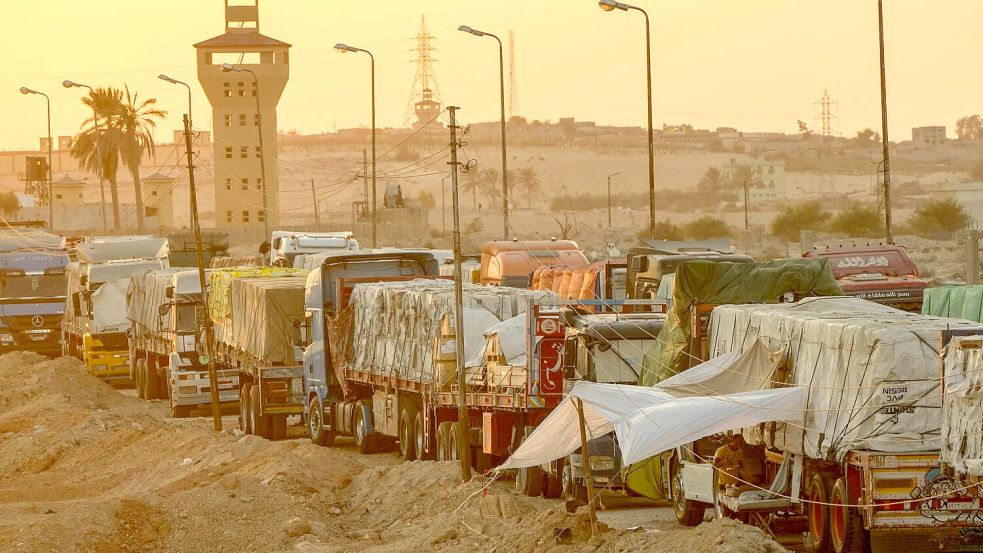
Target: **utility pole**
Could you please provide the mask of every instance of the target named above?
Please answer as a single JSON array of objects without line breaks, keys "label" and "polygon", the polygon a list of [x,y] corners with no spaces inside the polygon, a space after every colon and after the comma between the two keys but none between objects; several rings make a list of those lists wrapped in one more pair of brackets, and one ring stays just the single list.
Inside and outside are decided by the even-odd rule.
[{"label": "utility pole", "polygon": [[442,211],[442,234],[446,234],[446,195],[445,188],[447,176],[444,176],[441,181],[441,189],[442,197],[441,201]]},{"label": "utility pole", "polygon": [[202,315],[208,360],[209,385],[214,426],[216,431],[222,431],[222,423],[215,362],[214,347],[214,334],[208,306],[208,300],[203,251],[197,204],[195,179],[194,174],[191,127],[188,115],[184,115],[184,128],[189,181],[189,195],[191,207],[192,227],[195,238],[196,259],[201,297],[200,311]]},{"label": "utility pole", "polygon": [[883,11],[883,0],[878,0],[879,43],[880,65],[881,108],[882,126],[882,135],[884,200],[885,206],[885,228],[886,240],[888,244],[893,244],[893,240],[890,174],[889,147],[886,81]]},{"label": "utility pole", "polygon": [[370,209],[368,203],[369,199],[368,184],[368,171],[367,150],[363,148],[363,168],[362,172],[363,180],[363,198],[365,202],[366,210]]},{"label": "utility pole", "polygon": [[748,185],[748,180],[746,176],[743,181],[744,201],[744,224],[746,233],[749,229],[748,200],[749,200]]},{"label": "utility pole", "polygon": [[608,196],[607,200],[608,206],[608,227],[611,228],[612,226],[612,210],[611,187],[611,180],[613,177],[621,174],[621,172],[617,172],[611,174],[607,176],[607,188]]},{"label": "utility pole", "polygon": [[457,150],[458,146],[457,137],[456,111],[458,107],[448,106],[450,125],[450,159],[452,188],[454,268],[455,322],[455,338],[457,381],[459,391],[458,404],[458,452],[462,481],[467,482],[471,479],[470,466],[469,423],[466,401],[466,385],[464,341],[464,323],[462,261],[459,209],[458,171]]},{"label": "utility pole", "polygon": [[318,228],[320,228],[320,219],[318,201],[315,190],[314,179],[311,179],[311,190],[313,199],[313,203],[315,216],[315,223]]}]

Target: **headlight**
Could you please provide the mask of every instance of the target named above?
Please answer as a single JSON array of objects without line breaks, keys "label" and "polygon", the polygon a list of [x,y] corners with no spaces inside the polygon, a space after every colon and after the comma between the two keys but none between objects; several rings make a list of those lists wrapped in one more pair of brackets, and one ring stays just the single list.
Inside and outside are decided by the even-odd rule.
[{"label": "headlight", "polygon": [[13,335],[5,333],[4,334],[0,334],[0,343],[13,343],[14,339]]},{"label": "headlight", "polygon": [[104,371],[108,370],[108,365],[104,364],[96,364],[92,366],[92,370],[97,372]]},{"label": "headlight", "polygon": [[599,471],[612,470],[614,467],[614,460],[610,458],[598,458],[596,459],[592,458],[590,462],[591,470],[595,471]]},{"label": "headlight", "polygon": [[197,390],[195,386],[179,386],[178,389],[179,393],[184,394],[192,394],[196,393]]}]

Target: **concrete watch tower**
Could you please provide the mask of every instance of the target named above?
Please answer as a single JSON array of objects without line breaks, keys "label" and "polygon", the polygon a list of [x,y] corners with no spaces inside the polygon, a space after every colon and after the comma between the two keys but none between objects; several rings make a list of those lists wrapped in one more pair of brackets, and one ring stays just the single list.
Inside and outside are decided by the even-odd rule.
[{"label": "concrete watch tower", "polygon": [[[198,78],[212,106],[215,203],[215,226],[221,228],[262,227],[266,216],[272,228],[279,223],[279,197],[277,147],[277,105],[289,77],[289,44],[259,33],[259,0],[225,0],[225,33],[194,45],[197,51]],[[223,72],[222,63],[228,63],[254,72],[258,81],[265,161],[266,182],[262,182],[256,96],[257,84],[249,72]],[[263,186],[267,188],[268,214],[263,213]]]}]

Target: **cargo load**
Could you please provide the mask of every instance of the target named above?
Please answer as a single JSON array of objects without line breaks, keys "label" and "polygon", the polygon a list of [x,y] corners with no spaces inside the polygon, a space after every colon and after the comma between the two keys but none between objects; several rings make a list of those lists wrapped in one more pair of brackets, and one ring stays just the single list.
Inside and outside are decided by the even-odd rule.
[{"label": "cargo load", "polygon": [[292,269],[256,266],[258,267],[236,267],[224,270],[212,271],[208,276],[208,304],[210,314],[213,320],[219,320],[229,318],[231,313],[231,285],[233,281],[244,278],[289,277],[301,276],[306,277],[308,271]]},{"label": "cargo load", "polygon": [[299,324],[304,318],[304,286],[306,279],[301,276],[287,277],[236,278],[231,283],[228,308],[232,318],[215,319],[216,341],[245,354],[265,364],[276,365],[289,365],[295,362],[295,336],[299,331]]},{"label": "cargo load", "polygon": [[983,336],[956,337],[947,347],[944,366],[941,441],[941,460],[958,474],[978,478],[983,477],[983,414]]},{"label": "cargo load", "polygon": [[758,427],[750,441],[811,458],[840,461],[851,450],[894,452],[937,451],[940,431],[940,338],[942,331],[979,328],[975,322],[915,315],[855,297],[807,298],[796,303],[769,305],[722,305],[713,310],[710,320],[710,357],[747,350],[759,341],[772,352],[784,352],[788,374],[787,385],[809,387],[808,399],[802,407],[808,411],[803,425],[779,424]]},{"label": "cargo load", "polygon": [[983,285],[964,285],[962,286],[945,286],[929,288],[924,291],[921,314],[942,317],[950,317],[976,321],[983,321]]},{"label": "cargo load", "polygon": [[135,335],[160,335],[168,330],[164,324],[164,319],[161,315],[159,309],[163,305],[170,303],[166,296],[167,288],[173,286],[175,274],[188,269],[176,268],[149,269],[131,276],[126,288],[126,318],[135,324]]}]

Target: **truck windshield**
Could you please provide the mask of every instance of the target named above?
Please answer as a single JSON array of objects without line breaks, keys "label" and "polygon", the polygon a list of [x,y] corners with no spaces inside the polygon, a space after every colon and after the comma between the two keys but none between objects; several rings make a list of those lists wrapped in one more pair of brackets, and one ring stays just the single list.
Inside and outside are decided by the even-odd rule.
[{"label": "truck windshield", "polygon": [[13,300],[27,298],[64,298],[66,294],[66,282],[64,274],[12,275],[7,274],[0,277],[0,300]]},{"label": "truck windshield", "polygon": [[179,333],[190,333],[195,331],[196,304],[178,304],[176,307],[176,316],[175,331]]}]

